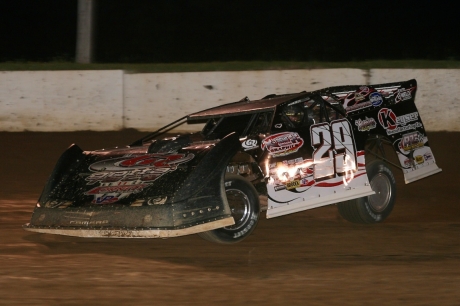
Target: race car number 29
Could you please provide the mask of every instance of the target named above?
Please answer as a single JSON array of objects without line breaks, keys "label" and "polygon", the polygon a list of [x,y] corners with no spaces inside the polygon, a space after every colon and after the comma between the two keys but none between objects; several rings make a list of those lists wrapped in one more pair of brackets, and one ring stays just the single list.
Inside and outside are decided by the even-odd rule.
[{"label": "race car number 29", "polygon": [[347,120],[342,119],[326,123],[322,123],[311,126],[310,130],[311,134],[312,147],[314,148],[313,156],[314,172],[314,180],[321,180],[335,177],[335,175],[345,175],[348,173],[357,171],[356,154],[351,125]]}]

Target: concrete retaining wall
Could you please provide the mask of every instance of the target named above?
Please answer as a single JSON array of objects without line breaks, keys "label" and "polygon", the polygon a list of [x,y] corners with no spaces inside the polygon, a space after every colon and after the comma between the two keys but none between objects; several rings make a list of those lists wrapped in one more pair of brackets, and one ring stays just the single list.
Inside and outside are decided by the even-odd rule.
[{"label": "concrete retaining wall", "polygon": [[123,128],[123,71],[22,71],[18,72],[0,72],[0,131],[65,131],[88,130],[100,131],[107,130],[115,130]]},{"label": "concrete retaining wall", "polygon": [[365,84],[366,80],[363,71],[358,69],[326,69],[324,70],[296,70],[274,71],[213,72],[175,73],[125,74],[124,101],[125,127],[141,130],[154,130],[188,114],[219,105],[240,100],[247,96],[252,100],[259,99],[269,94],[279,94],[299,92],[305,90],[310,91],[329,86],[344,84],[344,80],[356,84]]},{"label": "concrete retaining wall", "polygon": [[253,71],[233,72],[161,73],[131,74],[120,71],[42,71],[0,72],[0,131],[65,131],[88,130],[100,131],[127,128],[142,130],[154,130],[183,116],[203,109],[230,102],[237,101],[247,96],[251,99],[258,99],[268,94],[277,94],[316,90],[325,87],[339,85],[372,84],[405,80],[416,78],[419,86],[416,102],[427,130],[432,131],[460,131],[460,91],[459,86],[460,70],[438,69],[374,69],[370,70],[348,69],[320,69],[310,70]]}]

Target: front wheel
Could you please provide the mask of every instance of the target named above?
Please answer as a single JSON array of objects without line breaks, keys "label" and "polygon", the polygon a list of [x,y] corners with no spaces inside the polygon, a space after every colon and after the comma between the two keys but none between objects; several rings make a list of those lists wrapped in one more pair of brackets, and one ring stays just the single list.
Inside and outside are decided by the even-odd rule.
[{"label": "front wheel", "polygon": [[250,235],[258,223],[260,208],[258,194],[254,186],[242,177],[238,175],[227,175],[225,178],[225,189],[227,199],[235,224],[230,226],[225,227],[205,232],[198,235],[208,241],[227,244],[239,242]]},{"label": "front wheel", "polygon": [[382,221],[388,217],[394,207],[396,192],[396,182],[393,174],[386,164],[379,160],[374,160],[369,163],[366,168],[371,187],[375,194],[369,196],[351,200],[337,204],[340,215],[348,221],[356,223],[377,223]]}]

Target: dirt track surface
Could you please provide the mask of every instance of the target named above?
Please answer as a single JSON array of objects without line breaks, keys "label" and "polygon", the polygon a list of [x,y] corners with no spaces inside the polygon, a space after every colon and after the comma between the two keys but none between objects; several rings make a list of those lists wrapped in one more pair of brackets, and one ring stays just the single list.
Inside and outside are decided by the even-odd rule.
[{"label": "dirt track surface", "polygon": [[28,222],[37,199],[58,157],[73,141],[85,150],[128,144],[145,134],[134,131],[101,133],[90,132],[72,133],[0,133],[0,170],[0,304],[57,305],[182,305],[186,304],[241,305],[285,305],[289,304],[318,305],[460,305],[460,224],[459,171],[460,133],[428,133],[436,161],[444,172],[405,186],[400,171],[393,169],[398,181],[398,191],[395,209],[385,222],[375,225],[355,225],[340,218],[334,205],[268,220],[263,215],[256,230],[248,239],[236,245],[220,245],[207,242],[195,235],[164,240],[88,239],[39,234],[24,231],[20,226]]}]

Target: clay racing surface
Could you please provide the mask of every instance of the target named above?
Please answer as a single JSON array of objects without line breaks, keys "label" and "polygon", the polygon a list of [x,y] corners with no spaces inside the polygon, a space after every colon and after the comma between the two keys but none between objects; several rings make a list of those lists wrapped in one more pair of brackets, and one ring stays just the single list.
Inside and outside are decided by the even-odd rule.
[{"label": "clay racing surface", "polygon": [[220,245],[207,242],[195,235],[165,240],[88,239],[39,234],[24,231],[21,226],[28,222],[37,199],[59,155],[73,142],[88,150],[127,144],[146,134],[133,131],[118,132],[40,133],[0,133],[0,180],[0,305],[81,305],[86,304],[109,305],[181,305],[186,304],[243,305],[283,305],[287,304],[330,305],[458,305],[460,301],[460,226],[459,170],[460,133],[428,133],[429,139],[438,166],[444,169],[440,174],[404,186],[402,174],[392,167],[399,185],[395,210],[384,223],[376,225],[356,225],[341,219],[334,205],[267,220],[264,212],[256,230],[248,239],[236,245]]}]

